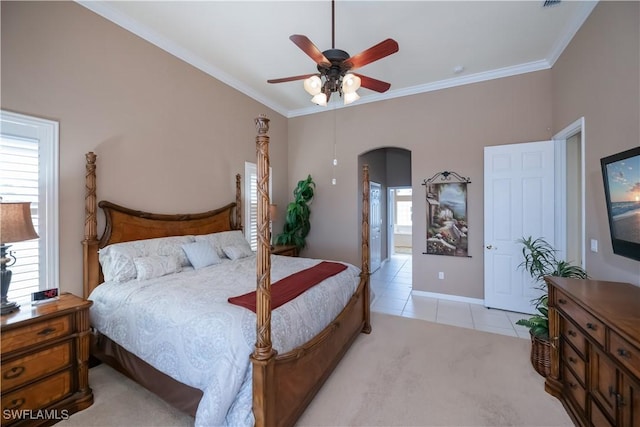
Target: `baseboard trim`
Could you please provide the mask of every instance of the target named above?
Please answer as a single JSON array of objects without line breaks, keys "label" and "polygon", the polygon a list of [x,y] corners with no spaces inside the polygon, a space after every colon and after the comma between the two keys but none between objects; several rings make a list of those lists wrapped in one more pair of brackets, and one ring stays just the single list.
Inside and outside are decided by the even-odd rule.
[{"label": "baseboard trim", "polygon": [[480,299],[467,297],[448,294],[436,293],[416,290],[412,290],[412,295],[434,298],[453,301],[469,303],[473,304],[484,305],[484,300]]}]

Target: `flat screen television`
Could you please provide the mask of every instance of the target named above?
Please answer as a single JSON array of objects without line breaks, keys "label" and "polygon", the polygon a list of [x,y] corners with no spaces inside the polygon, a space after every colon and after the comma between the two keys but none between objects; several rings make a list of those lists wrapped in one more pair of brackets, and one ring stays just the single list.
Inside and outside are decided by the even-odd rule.
[{"label": "flat screen television", "polygon": [[636,147],[629,150],[612,155],[601,159],[601,163],[611,238],[614,253],[629,258],[640,260],[640,147]]}]

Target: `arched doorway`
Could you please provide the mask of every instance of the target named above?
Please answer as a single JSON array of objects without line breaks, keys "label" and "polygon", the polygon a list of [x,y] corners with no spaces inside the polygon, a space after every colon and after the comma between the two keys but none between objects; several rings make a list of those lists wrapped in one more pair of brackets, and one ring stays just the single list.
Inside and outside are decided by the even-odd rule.
[{"label": "arched doorway", "polygon": [[[360,154],[358,158],[359,171],[364,164],[369,164],[370,181],[379,185],[374,186],[377,194],[373,194],[378,200],[373,202],[371,216],[374,220],[370,227],[371,273],[375,272],[382,264],[397,252],[403,252],[411,256],[412,225],[411,220],[411,197],[406,196],[412,189],[411,172],[411,151],[403,148],[395,147],[383,147]],[[361,182],[359,186],[361,191]]]}]

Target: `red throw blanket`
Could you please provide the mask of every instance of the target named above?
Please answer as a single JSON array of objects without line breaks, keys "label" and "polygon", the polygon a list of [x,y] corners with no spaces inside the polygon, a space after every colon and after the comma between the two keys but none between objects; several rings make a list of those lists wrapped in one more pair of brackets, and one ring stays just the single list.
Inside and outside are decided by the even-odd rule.
[{"label": "red throw blanket", "polygon": [[[275,309],[298,296],[307,290],[325,279],[334,275],[346,269],[346,265],[334,262],[323,261],[315,266],[299,271],[276,282],[271,287],[271,308]],[[241,306],[256,312],[256,291],[242,295],[229,298],[228,302]]]}]

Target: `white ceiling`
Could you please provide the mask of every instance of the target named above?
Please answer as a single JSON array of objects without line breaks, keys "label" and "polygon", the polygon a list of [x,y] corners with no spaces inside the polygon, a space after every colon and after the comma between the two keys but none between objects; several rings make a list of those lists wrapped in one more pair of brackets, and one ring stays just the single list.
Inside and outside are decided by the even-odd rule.
[{"label": "white ceiling", "polygon": [[[393,38],[400,45],[397,53],[358,69],[358,73],[391,83],[391,89],[383,94],[360,88],[361,99],[352,105],[409,95],[517,74],[550,68],[596,5],[596,1],[565,1],[550,7],[543,7],[543,1],[383,1],[337,0],[335,4],[335,48],[345,50],[352,56],[388,38]],[[268,85],[267,80],[317,72],[315,62],[289,40],[291,34],[304,34],[322,51],[331,48],[331,1],[78,1],[84,6],[288,117],[310,114],[343,106],[335,93],[327,108],[312,104],[300,81]],[[456,66],[465,67],[461,73],[453,73]]]}]

